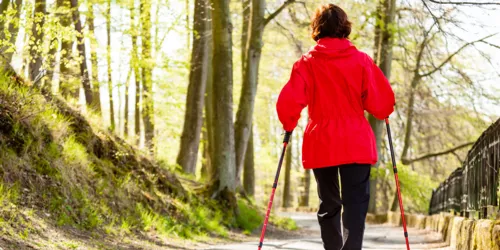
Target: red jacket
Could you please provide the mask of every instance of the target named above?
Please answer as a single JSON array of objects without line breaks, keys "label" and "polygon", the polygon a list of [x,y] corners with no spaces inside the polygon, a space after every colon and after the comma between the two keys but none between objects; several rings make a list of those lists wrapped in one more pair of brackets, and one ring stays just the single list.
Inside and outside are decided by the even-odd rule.
[{"label": "red jacket", "polygon": [[394,93],[387,79],[369,56],[358,50],[348,39],[322,38],[308,53],[304,55],[294,64],[290,79],[281,91],[277,103],[277,112],[285,131],[291,131],[296,127],[302,109],[308,106],[309,121],[304,133],[302,158],[304,168],[311,169],[355,163],[364,164],[373,164],[377,162],[377,155],[375,138],[372,130],[364,114],[364,109],[379,119],[386,119],[394,110],[395,100]]}]

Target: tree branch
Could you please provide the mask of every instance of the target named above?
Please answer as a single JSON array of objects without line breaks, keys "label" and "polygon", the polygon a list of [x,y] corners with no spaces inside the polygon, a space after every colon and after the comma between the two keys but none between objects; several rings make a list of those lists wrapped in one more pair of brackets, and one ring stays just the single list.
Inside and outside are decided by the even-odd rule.
[{"label": "tree branch", "polygon": [[431,0],[427,0],[430,2],[438,4],[456,5],[500,5],[500,2],[476,2],[462,1],[458,2],[450,1],[445,1]]},{"label": "tree branch", "polygon": [[291,4],[296,2],[296,0],[286,0],[282,5],[267,17],[264,21],[264,26],[265,26],[272,20],[282,12],[285,8]]},{"label": "tree branch", "polygon": [[497,33],[493,34],[492,34],[480,39],[470,42],[466,43],[463,45],[457,50],[446,58],[443,62],[433,69],[426,73],[424,73],[419,76],[424,77],[425,77],[429,76],[433,74],[437,71],[441,69],[443,67],[450,61],[454,58],[453,57],[460,53],[463,50],[469,46],[475,44],[475,43],[484,41],[484,40],[493,36],[497,34]]},{"label": "tree branch", "polygon": [[473,145],[476,142],[469,142],[458,146],[444,151],[433,153],[426,154],[413,159],[402,159],[402,163],[406,165],[408,165],[415,162],[420,161],[434,157],[440,156],[452,153],[463,148]]}]

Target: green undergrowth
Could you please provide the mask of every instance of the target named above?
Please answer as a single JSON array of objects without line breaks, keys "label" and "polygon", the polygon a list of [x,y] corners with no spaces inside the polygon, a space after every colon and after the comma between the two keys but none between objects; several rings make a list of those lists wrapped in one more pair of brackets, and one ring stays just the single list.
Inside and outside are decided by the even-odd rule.
[{"label": "green undergrowth", "polygon": [[197,195],[184,187],[176,176],[165,166],[153,162],[134,147],[96,125],[90,123],[86,117],[59,98],[39,94],[35,89],[12,82],[8,77],[0,76],[0,227],[3,234],[20,241],[30,238],[30,235],[42,233],[33,222],[35,217],[41,218],[56,227],[66,228],[112,236],[117,235],[154,233],[155,235],[176,236],[184,238],[191,238],[201,236],[227,236],[229,222],[224,221],[224,214],[217,204]]},{"label": "green undergrowth", "polygon": [[[238,202],[239,213],[236,218],[236,223],[238,227],[242,229],[244,234],[250,234],[254,232],[262,226],[264,219],[265,215],[264,213],[266,208],[260,207],[256,207],[250,202],[241,198]],[[294,220],[284,217],[280,217],[271,213],[269,220],[269,223],[279,228],[287,230],[294,230],[298,229],[298,228]]]}]

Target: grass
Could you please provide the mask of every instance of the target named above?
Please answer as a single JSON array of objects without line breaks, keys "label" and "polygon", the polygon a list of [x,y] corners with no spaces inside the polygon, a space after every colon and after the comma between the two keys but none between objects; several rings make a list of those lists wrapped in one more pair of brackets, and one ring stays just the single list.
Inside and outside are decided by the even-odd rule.
[{"label": "grass", "polygon": [[[101,232],[106,235],[122,237],[139,233],[191,239],[201,237],[227,237],[231,227],[239,227],[249,234],[262,224],[263,215],[256,211],[264,211],[243,200],[238,201],[239,213],[235,221],[229,221],[218,204],[207,197],[203,197],[186,190],[166,166],[152,162],[138,150],[110,134],[101,127],[99,115],[88,114],[92,119],[86,118],[66,103],[56,98],[44,97],[28,87],[16,85],[0,75],[0,100],[2,104],[0,111],[0,183],[0,232],[20,241],[30,241],[34,235],[43,234],[48,224],[62,230],[68,228],[92,233]],[[294,228],[293,223],[285,219],[272,218],[272,223],[284,228]],[[78,248],[80,243],[68,241],[57,247],[67,249]],[[192,176],[186,176],[187,181],[196,187],[196,182]]]}]

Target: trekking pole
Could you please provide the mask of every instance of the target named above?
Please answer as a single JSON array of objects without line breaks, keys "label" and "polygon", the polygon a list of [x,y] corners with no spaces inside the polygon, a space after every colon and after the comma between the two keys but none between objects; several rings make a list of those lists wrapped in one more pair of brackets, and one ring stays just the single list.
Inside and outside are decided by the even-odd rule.
[{"label": "trekking pole", "polygon": [[408,239],[408,235],[405,218],[404,214],[404,210],[402,198],[400,189],[400,185],[398,176],[396,163],[394,150],[393,146],[392,139],[391,131],[388,118],[385,119],[385,120],[387,131],[390,149],[392,162],[393,164],[393,169],[397,188],[397,192],[399,204],[401,215],[402,222],[406,244],[407,250],[410,250],[409,240]]},{"label": "trekking pole", "polygon": [[292,131],[288,132],[286,132],[284,137],[283,144],[283,148],[278,165],[277,171],[276,173],[274,182],[267,210],[266,215],[261,233],[260,241],[259,243],[258,250],[261,250],[263,246],[263,243],[266,230],[272,206],[275,193],[278,183],[278,181],[282,164],[286,149],[292,133]]}]

